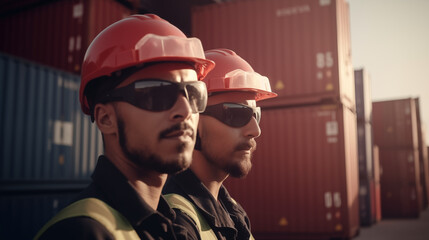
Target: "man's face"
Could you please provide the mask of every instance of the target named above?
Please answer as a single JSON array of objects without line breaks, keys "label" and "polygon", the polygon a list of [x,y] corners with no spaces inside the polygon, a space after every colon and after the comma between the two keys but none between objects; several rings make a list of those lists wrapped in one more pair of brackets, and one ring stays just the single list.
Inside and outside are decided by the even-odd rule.
[{"label": "man's face", "polygon": [[[258,124],[254,116],[245,126],[239,127],[231,127],[211,116],[201,115],[200,121],[198,129],[201,140],[201,152],[210,163],[217,168],[234,177],[243,177],[247,175],[250,170],[252,165],[251,160],[252,153],[256,148],[256,143],[255,139],[259,136],[261,132]],[[221,103],[236,103],[256,107],[253,93],[239,92],[230,92],[216,95],[209,97],[207,107]]]},{"label": "man's face", "polygon": [[[126,102],[112,102],[117,118],[118,135],[119,143],[123,152],[126,157],[139,167],[146,169],[151,169],[161,173],[174,173],[189,167],[192,157],[192,153],[195,142],[196,130],[199,118],[199,113],[193,113],[190,105],[186,97],[180,94],[172,108],[164,111],[156,112],[141,109]],[[122,87],[141,79],[153,78],[165,80],[173,82],[188,82],[197,80],[197,74],[189,65],[181,63],[160,63],[158,64],[149,66],[138,71],[121,83],[118,87]]]}]

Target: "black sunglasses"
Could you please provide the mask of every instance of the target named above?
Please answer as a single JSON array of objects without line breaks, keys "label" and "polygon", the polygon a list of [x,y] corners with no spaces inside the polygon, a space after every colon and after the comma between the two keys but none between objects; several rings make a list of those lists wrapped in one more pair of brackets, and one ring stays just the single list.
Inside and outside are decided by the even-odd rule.
[{"label": "black sunglasses", "polygon": [[261,116],[261,112],[260,107],[251,107],[243,104],[233,103],[221,103],[215,105],[207,106],[205,111],[200,114],[211,116],[215,118],[229,126],[238,128],[247,125],[250,121],[253,116],[259,124]]},{"label": "black sunglasses", "polygon": [[172,108],[176,102],[179,95],[182,94],[187,98],[193,113],[204,112],[207,102],[207,91],[205,83],[201,81],[182,82],[181,83],[158,79],[143,79],[135,82],[124,87],[114,89],[107,93],[100,101],[104,103],[114,101],[124,101],[142,109],[155,112],[164,111]]}]

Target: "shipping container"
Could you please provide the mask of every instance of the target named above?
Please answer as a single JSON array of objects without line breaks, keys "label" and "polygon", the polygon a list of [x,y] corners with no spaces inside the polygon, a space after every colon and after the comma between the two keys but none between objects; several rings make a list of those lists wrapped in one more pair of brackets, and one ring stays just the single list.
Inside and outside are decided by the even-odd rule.
[{"label": "shipping container", "polygon": [[397,148],[403,147],[415,149],[418,149],[418,135],[417,116],[415,99],[409,98],[404,99],[399,99],[387,101],[381,101],[373,102],[373,114],[374,144],[378,145],[380,148]]},{"label": "shipping container", "polygon": [[421,194],[421,189],[417,188],[415,184],[409,185],[399,185],[395,184],[391,185],[387,184],[381,184],[382,214],[382,218],[419,218],[421,210],[420,207],[419,194]]},{"label": "shipping container", "polygon": [[398,184],[396,185],[407,184],[416,184],[420,185],[420,175],[419,164],[418,151],[414,149],[407,149],[405,148],[401,149],[389,148],[391,149],[384,148],[380,148],[379,151],[380,160],[380,164],[383,173],[380,178],[381,185],[387,184],[390,185]]},{"label": "shipping container", "polygon": [[370,185],[374,180],[373,166],[374,164],[373,159],[373,155],[372,132],[372,128],[370,122],[365,122],[357,121],[357,132],[358,154],[358,159],[359,167],[358,171],[359,175],[359,198],[360,218],[360,222],[362,226],[369,226],[375,222],[372,207],[372,200],[374,192],[372,191]]},{"label": "shipping container", "polygon": [[92,124],[90,118],[81,112],[80,105],[78,98],[80,80],[79,76],[71,74],[6,55],[0,54],[0,110],[2,114],[0,125],[0,190],[13,188],[12,185],[17,183],[21,186],[27,183],[31,185],[42,182],[56,184],[63,184],[69,181],[88,181],[96,162],[97,156],[103,152],[102,138],[96,126]]},{"label": "shipping container", "polygon": [[2,239],[32,239],[43,225],[59,211],[71,202],[75,198],[79,191],[58,191],[56,192],[46,192],[42,193],[34,192],[7,194],[0,194],[0,234]]},{"label": "shipping container", "polygon": [[358,122],[366,122],[371,123],[372,109],[372,104],[371,93],[370,82],[368,74],[365,69],[358,69],[354,71],[355,86],[356,108],[356,114]]},{"label": "shipping container", "polygon": [[416,103],[417,120],[418,134],[418,147],[419,153],[420,173],[420,177],[422,189],[422,208],[424,209],[428,208],[429,202],[429,162],[426,143],[426,132],[424,124],[421,119],[421,115],[419,99],[417,98],[415,99]]},{"label": "shipping container", "polygon": [[380,183],[376,183],[374,180],[372,183],[371,181],[371,206],[373,223],[377,223],[377,222],[381,221],[382,216],[381,211],[381,200]]},{"label": "shipping container", "polygon": [[377,145],[373,145],[373,167],[374,167],[373,171],[374,177],[374,181],[376,184],[380,183],[380,177],[382,174],[382,170],[380,169],[380,165],[379,148]]},{"label": "shipping container", "polygon": [[4,52],[9,54],[21,57],[70,72],[79,73],[82,61],[86,50],[92,40],[99,32],[112,23],[125,17],[130,15],[133,11],[129,8],[131,4],[120,4],[127,1],[105,0],[63,0],[61,1],[27,1],[26,5],[16,5],[9,6],[10,11],[0,15],[0,31],[4,33],[0,39],[0,52]]},{"label": "shipping container", "polygon": [[339,103],[328,105],[315,105],[303,107],[263,109],[261,124],[262,135],[257,139],[258,146],[253,158],[253,167],[249,175],[244,179],[236,179],[228,178],[225,183],[228,190],[235,199],[247,210],[252,226],[252,231],[256,239],[347,239],[353,237],[359,230],[358,176],[356,118],[355,113],[343,105]]},{"label": "shipping container", "polygon": [[280,97],[261,102],[261,106],[299,105],[305,103],[323,102],[327,99],[340,100],[353,109],[355,101],[354,76],[351,60],[349,9],[348,3],[343,0],[292,0],[288,1],[280,0],[254,0],[252,1],[233,1],[196,7],[192,11],[192,34],[202,40],[205,49],[220,48],[230,48],[250,63],[255,70],[269,78],[273,89]]},{"label": "shipping container", "polygon": [[373,172],[374,176],[372,184],[372,188],[374,188],[373,193],[375,194],[371,195],[372,203],[372,215],[375,222],[379,222],[380,221],[382,217],[381,212],[381,202],[380,181],[380,175],[382,174],[380,170],[379,154],[379,150],[378,146],[374,145],[373,146],[373,161],[374,167]]}]

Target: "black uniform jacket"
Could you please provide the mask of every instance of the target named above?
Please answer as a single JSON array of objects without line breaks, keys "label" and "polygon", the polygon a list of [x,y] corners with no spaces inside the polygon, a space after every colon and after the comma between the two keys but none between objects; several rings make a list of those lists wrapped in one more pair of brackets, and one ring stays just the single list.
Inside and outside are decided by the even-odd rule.
[{"label": "black uniform jacket", "polygon": [[[161,195],[157,211],[153,210],[137,193],[121,172],[104,156],[100,156],[96,167],[92,177],[93,181],[79,196],[77,200],[91,197],[100,199],[119,212],[129,221],[141,239],[176,239],[175,232],[184,237],[186,229],[180,226],[171,223],[176,217],[174,212],[168,205],[164,198]],[[50,227],[39,239],[115,239],[104,226],[94,219],[87,217],[72,217],[58,222]]]},{"label": "black uniform jacket", "polygon": [[[208,223],[216,235],[218,239],[233,239],[248,240],[250,236],[250,222],[244,210],[239,204],[234,202],[224,186],[221,187],[217,201],[203,184],[190,169],[170,177],[164,187],[163,194],[168,194],[173,193],[178,194],[184,197],[194,204],[205,218]],[[176,223],[184,226],[187,230],[187,239],[200,239],[197,227],[192,219],[186,214],[176,209]]]}]

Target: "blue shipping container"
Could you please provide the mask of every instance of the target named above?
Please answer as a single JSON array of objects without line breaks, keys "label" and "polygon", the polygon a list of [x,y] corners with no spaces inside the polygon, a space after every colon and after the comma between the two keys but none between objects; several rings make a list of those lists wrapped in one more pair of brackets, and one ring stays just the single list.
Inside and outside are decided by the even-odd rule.
[{"label": "blue shipping container", "polygon": [[27,193],[23,194],[19,193],[11,195],[0,194],[0,233],[1,239],[32,239],[42,226],[60,210],[69,204],[78,194],[78,190],[74,191],[68,191],[44,193]]},{"label": "blue shipping container", "polygon": [[6,55],[0,54],[0,110],[1,114],[0,123],[0,190],[10,187],[11,183],[21,182],[28,183],[34,183],[39,181],[53,183],[57,181],[77,181],[88,180],[96,162],[97,157],[103,150],[101,135],[95,125],[91,123],[90,118],[81,112],[78,96],[80,80],[79,76],[36,64]]}]

